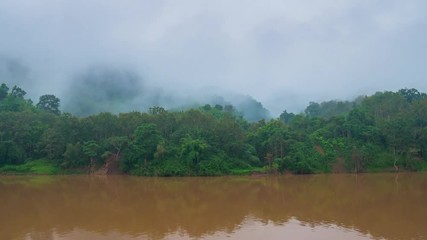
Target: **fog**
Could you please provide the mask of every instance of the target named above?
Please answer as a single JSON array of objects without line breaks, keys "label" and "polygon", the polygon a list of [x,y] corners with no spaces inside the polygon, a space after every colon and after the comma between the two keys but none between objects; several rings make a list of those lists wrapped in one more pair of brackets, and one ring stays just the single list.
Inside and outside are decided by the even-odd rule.
[{"label": "fog", "polygon": [[420,0],[396,1],[349,0],[345,1],[327,0],[310,1],[306,0],[235,1],[217,0],[200,1],[192,0],[146,0],[94,0],[90,1],[42,0],[2,0],[0,4],[0,82],[22,86],[34,101],[42,94],[54,94],[60,98],[62,110],[84,115],[91,112],[143,110],[152,105],[160,105],[170,108],[208,103],[230,103],[243,109],[247,100],[256,106],[259,101],[275,118],[284,110],[301,112],[310,101],[322,101],[334,99],[350,100],[360,95],[386,90],[396,90],[407,87],[427,92],[427,2]]}]

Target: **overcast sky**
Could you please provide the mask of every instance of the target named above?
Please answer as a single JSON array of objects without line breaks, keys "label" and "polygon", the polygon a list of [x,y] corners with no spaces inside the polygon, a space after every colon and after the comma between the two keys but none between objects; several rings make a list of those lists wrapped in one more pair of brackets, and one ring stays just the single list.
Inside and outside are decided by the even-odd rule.
[{"label": "overcast sky", "polygon": [[249,0],[82,0],[0,0],[0,76],[21,85],[27,92],[35,94],[52,93],[61,96],[74,77],[89,67],[99,65],[110,66],[135,72],[148,84],[161,87],[171,92],[190,95],[200,93],[200,89],[213,89],[250,95],[260,101],[275,115],[285,110],[300,111],[311,101],[338,99],[351,99],[361,94],[371,94],[376,91],[395,90],[406,87],[427,92],[427,0]]}]

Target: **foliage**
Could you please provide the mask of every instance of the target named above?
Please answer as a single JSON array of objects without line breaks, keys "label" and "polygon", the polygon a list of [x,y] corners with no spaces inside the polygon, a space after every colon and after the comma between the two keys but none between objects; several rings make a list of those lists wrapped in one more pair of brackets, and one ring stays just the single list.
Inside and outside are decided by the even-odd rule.
[{"label": "foliage", "polygon": [[125,154],[125,161],[122,162],[122,170],[129,171],[133,169],[137,169],[139,171],[138,174],[143,175],[147,175],[151,171],[149,164],[154,158],[155,153],[158,145],[161,141],[161,136],[158,130],[156,125],[152,123],[149,123],[138,126],[133,135],[133,139],[130,143],[130,145]]},{"label": "foliage", "polygon": [[81,147],[81,143],[71,144],[72,143],[68,144],[67,145],[66,149],[63,155],[63,161],[61,165],[64,168],[76,168],[81,167],[87,165],[87,162]]},{"label": "foliage", "polygon": [[427,95],[414,89],[403,89],[396,92],[378,92],[371,96],[361,97],[352,102],[331,101],[320,103],[311,102],[304,114],[295,114],[284,111],[278,119],[263,119],[256,122],[247,122],[233,105],[205,105],[199,108],[182,111],[169,111],[159,106],[151,107],[147,113],[135,112],[115,114],[106,112],[84,117],[77,117],[59,110],[60,100],[52,95],[43,95],[35,106],[29,99],[25,99],[26,92],[15,85],[10,92],[7,84],[0,84],[0,168],[2,172],[49,174],[66,170],[76,171],[103,166],[115,161],[124,173],[154,176],[179,176],[265,173],[278,172],[291,172],[297,174],[306,174],[339,171],[355,172],[378,171],[418,171],[427,169]]},{"label": "foliage", "polygon": [[41,109],[54,114],[60,114],[59,108],[60,102],[59,98],[55,97],[57,96],[47,94],[49,95],[44,95],[40,97],[39,101],[36,106]]},{"label": "foliage", "polygon": [[3,82],[0,86],[0,100],[2,100],[7,97],[9,89],[9,87],[4,83]]},{"label": "foliage", "polygon": [[11,174],[29,174],[50,175],[60,173],[61,170],[52,162],[48,160],[40,159],[39,160],[35,160],[26,162],[25,164],[19,165],[6,165],[0,168],[0,173]]},{"label": "foliage", "polygon": [[306,109],[304,111],[307,116],[312,117],[320,117],[324,118],[329,119],[334,116],[344,115],[348,113],[354,108],[355,104],[354,102],[344,101],[337,101],[331,100],[333,101],[321,102],[320,104],[316,102],[310,102]]}]

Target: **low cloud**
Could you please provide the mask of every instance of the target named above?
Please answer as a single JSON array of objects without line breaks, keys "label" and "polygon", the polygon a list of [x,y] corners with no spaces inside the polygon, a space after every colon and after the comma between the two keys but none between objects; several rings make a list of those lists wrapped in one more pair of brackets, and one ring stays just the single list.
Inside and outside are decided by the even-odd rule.
[{"label": "low cloud", "polygon": [[[177,2],[172,0],[150,1],[109,1],[97,0],[91,1],[42,0],[38,1],[0,1],[0,77],[2,82],[20,85],[34,96],[49,93],[56,94],[63,99],[63,106],[77,111],[79,106],[90,108],[81,102],[73,103],[73,89],[109,80],[109,74],[115,74],[117,90],[129,90],[129,102],[144,99],[141,95],[159,99],[170,98],[176,101],[198,95],[202,89],[210,88],[245,96],[249,95],[261,102],[276,116],[284,110],[299,111],[311,101],[319,101],[333,99],[350,99],[361,94],[368,94],[381,90],[395,90],[406,87],[414,87],[421,91],[427,91],[427,69],[424,65],[427,60],[427,29],[427,2],[418,0],[377,2],[352,0],[339,2],[330,0],[312,1],[278,0],[266,1],[206,1],[186,0]],[[107,96],[117,94],[95,89],[93,95],[108,102]],[[108,66],[99,77],[93,72],[93,66]],[[118,103],[108,103],[103,109],[120,107],[121,97],[117,96]],[[136,109],[142,106],[136,103],[125,106]],[[132,96],[134,88],[141,92]],[[138,87],[124,87],[132,84]],[[105,80],[92,80],[105,77]]]}]

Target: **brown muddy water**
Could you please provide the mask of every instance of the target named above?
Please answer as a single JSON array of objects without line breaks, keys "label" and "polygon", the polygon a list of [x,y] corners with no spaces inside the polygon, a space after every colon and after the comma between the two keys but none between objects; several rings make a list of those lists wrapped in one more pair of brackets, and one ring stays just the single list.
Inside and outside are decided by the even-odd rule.
[{"label": "brown muddy water", "polygon": [[121,176],[0,176],[0,239],[48,240],[161,239],[342,239],[405,239],[427,239],[427,173],[415,174],[381,174],[289,176],[192,178],[146,178]]}]

